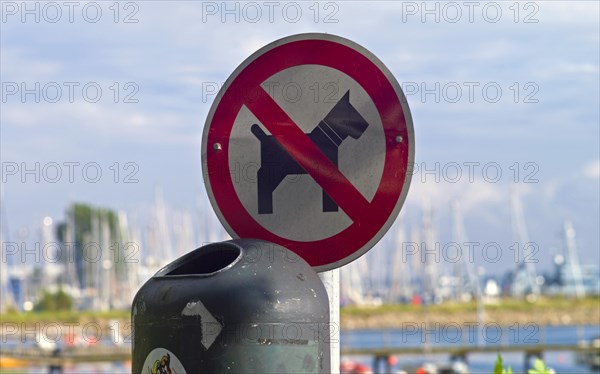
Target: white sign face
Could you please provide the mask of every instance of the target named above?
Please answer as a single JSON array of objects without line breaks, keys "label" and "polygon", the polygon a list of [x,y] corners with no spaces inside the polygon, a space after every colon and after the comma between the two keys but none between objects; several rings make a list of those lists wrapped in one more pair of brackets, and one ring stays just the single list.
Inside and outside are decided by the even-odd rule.
[{"label": "white sign face", "polygon": [[352,42],[336,36],[324,34],[303,34],[282,39],[263,48],[246,60],[232,75],[222,89],[210,111],[204,131],[202,153],[207,190],[218,217],[233,237],[257,238],[274,242],[294,251],[319,271],[338,267],[362,255],[381,238],[394,221],[406,196],[410,182],[408,166],[414,158],[414,135],[409,110],[399,85],[382,63],[368,51]]}]

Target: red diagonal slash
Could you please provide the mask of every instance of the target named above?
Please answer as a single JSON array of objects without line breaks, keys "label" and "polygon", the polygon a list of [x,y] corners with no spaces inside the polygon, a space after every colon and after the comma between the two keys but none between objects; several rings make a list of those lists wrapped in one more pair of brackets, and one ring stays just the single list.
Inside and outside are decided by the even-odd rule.
[{"label": "red diagonal slash", "polygon": [[371,205],[365,198],[331,161],[294,122],[287,114],[274,100],[270,95],[260,87],[255,89],[263,90],[256,100],[247,100],[245,104],[286,150],[341,208],[355,223],[365,216],[370,209]]}]

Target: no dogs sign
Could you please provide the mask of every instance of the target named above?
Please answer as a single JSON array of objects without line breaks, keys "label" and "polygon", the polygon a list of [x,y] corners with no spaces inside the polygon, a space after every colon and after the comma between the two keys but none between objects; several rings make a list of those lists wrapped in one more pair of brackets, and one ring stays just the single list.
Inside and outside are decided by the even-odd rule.
[{"label": "no dogs sign", "polygon": [[365,253],[384,235],[398,214],[406,197],[411,177],[408,167],[414,160],[414,134],[411,116],[402,90],[388,69],[369,51],[349,40],[328,34],[300,34],[278,40],[260,49],[241,64],[228,79],[213,103],[205,125],[202,143],[202,160],[206,186],[210,200],[221,222],[232,237],[262,239],[282,245],[298,254],[318,271],[330,270],[350,262]]}]

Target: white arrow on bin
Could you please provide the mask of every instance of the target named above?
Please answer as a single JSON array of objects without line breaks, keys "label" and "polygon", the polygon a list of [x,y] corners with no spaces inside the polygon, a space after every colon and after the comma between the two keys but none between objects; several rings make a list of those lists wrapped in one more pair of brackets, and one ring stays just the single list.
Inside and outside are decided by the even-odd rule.
[{"label": "white arrow on bin", "polygon": [[206,308],[200,300],[196,301],[188,302],[181,314],[183,316],[200,316],[202,325],[202,337],[201,342],[207,351],[211,345],[212,345],[222,330],[222,326]]}]

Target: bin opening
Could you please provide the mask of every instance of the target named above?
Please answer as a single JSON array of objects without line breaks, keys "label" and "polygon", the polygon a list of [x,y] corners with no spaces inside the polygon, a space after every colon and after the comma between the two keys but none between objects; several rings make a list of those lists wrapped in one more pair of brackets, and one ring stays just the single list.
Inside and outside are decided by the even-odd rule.
[{"label": "bin opening", "polygon": [[233,264],[241,255],[241,249],[234,245],[220,245],[205,247],[194,254],[191,258],[186,259],[183,263],[176,267],[165,275],[205,275],[214,273],[224,269]]}]

